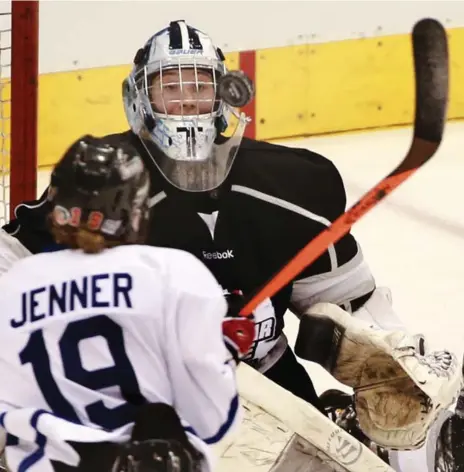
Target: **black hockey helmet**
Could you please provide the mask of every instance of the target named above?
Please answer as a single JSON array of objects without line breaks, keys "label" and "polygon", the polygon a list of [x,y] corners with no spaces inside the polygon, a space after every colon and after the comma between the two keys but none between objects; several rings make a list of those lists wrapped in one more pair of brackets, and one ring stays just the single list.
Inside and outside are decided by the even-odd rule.
[{"label": "black hockey helmet", "polygon": [[112,143],[106,138],[97,138],[87,134],[74,142],[52,171],[49,199],[53,202],[51,221],[54,227],[83,228],[90,232],[99,233],[107,240],[123,243],[140,243],[148,219],[149,175],[136,149],[130,143]]}]

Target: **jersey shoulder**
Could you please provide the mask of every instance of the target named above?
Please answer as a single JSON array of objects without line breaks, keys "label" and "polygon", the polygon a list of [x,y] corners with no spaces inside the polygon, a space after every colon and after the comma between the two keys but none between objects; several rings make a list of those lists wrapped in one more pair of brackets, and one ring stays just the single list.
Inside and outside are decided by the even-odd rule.
[{"label": "jersey shoulder", "polygon": [[[58,280],[64,280],[73,279],[75,275],[84,276],[102,273],[116,273],[129,272],[135,277],[150,278],[153,283],[169,286],[174,290],[183,291],[203,291],[205,286],[214,291],[222,293],[218,284],[211,273],[202,262],[190,253],[178,249],[140,245],[124,245],[105,250],[98,254],[85,254],[78,250],[65,249],[60,251],[36,254],[17,261],[6,274],[0,277],[0,287],[5,287],[9,285],[23,286],[24,288],[28,285],[54,283]],[[22,283],[18,284],[19,279]]]},{"label": "jersey shoulder", "polygon": [[158,270],[164,281],[170,286],[179,292],[186,292],[196,294],[202,297],[222,297],[222,289],[214,276],[206,266],[195,256],[190,253],[183,250],[172,248],[148,246],[144,245],[134,245],[119,248],[123,251],[127,248],[136,254],[143,264],[150,268]]},{"label": "jersey shoulder", "polygon": [[244,139],[237,155],[232,178],[232,185],[246,187],[297,205],[310,210],[323,204],[327,209],[329,216],[335,216],[343,212],[346,204],[346,194],[343,181],[338,170],[332,161],[324,156],[308,149],[288,146],[249,139]]}]

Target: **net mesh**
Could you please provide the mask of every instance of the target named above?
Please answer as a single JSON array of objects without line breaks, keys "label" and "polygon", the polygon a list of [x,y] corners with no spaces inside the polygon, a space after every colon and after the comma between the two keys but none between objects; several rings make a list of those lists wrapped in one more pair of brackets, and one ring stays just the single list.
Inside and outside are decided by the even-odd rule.
[{"label": "net mesh", "polygon": [[[10,190],[10,162],[11,98],[11,20],[12,16],[11,11],[11,4],[7,7],[2,5],[2,11],[0,11],[0,226],[7,222],[9,214]],[[8,4],[11,2],[2,2],[2,4]]]}]

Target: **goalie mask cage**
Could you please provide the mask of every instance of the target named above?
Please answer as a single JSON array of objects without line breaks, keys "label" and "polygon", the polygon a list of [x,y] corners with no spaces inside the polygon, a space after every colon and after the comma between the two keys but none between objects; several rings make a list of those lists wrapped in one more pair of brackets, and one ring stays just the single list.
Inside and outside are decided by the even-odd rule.
[{"label": "goalie mask cage", "polygon": [[30,1],[14,0],[0,2],[0,171],[0,226],[13,217],[16,205],[25,200],[35,199],[37,191],[37,117],[38,91],[38,61],[39,1]]}]

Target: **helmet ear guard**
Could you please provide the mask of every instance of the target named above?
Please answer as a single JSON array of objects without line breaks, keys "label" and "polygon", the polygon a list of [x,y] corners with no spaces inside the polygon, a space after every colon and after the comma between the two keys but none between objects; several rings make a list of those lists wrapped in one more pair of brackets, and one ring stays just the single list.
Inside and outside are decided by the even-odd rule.
[{"label": "helmet ear guard", "polygon": [[156,125],[156,124],[155,120],[152,115],[148,113],[146,109],[142,109],[143,119],[146,127],[149,132],[152,132],[154,129]]},{"label": "helmet ear guard", "polygon": [[[131,73],[123,82],[122,87],[122,93],[126,117],[134,133],[139,134],[144,126],[150,133],[155,127],[155,120],[151,112],[151,103],[140,103],[143,99],[137,91],[137,87],[135,79],[135,74]],[[146,65],[148,60],[153,36],[146,43],[144,47],[137,50],[133,60],[134,68],[138,69]]]},{"label": "helmet ear guard", "polygon": [[136,134],[139,134],[145,127],[150,133],[155,127],[155,120],[151,112],[151,105],[147,97],[143,94],[139,94],[137,91],[137,86],[132,74],[123,80],[122,91],[124,106],[126,117],[131,126],[132,131]]}]

